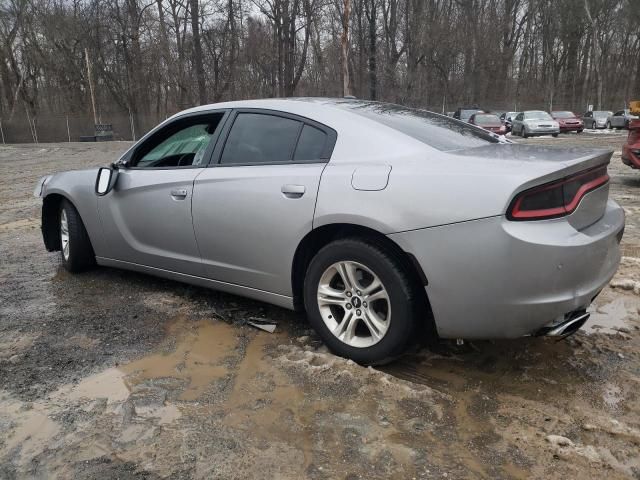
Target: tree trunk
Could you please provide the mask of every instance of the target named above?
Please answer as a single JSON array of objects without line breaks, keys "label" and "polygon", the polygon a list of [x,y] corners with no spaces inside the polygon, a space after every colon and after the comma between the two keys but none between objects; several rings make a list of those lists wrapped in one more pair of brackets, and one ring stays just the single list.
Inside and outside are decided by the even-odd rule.
[{"label": "tree trunk", "polygon": [[350,6],[350,0],[344,0],[344,5],[342,23],[341,51],[342,55],[342,74],[343,96],[350,96],[352,95],[350,87],[349,68],[349,60],[348,56],[349,50],[349,32]]},{"label": "tree trunk", "polygon": [[199,17],[199,4],[198,0],[190,0],[191,17],[193,41],[193,60],[196,72],[196,76],[198,89],[198,100],[200,106],[207,103],[205,76],[203,64],[203,58],[200,34]]}]

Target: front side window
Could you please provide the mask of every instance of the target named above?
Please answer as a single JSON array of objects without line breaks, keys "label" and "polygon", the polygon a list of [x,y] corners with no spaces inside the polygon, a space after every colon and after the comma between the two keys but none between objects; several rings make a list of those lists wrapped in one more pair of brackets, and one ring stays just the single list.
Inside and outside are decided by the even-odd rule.
[{"label": "front side window", "polygon": [[278,163],[291,161],[302,124],[302,122],[273,115],[257,113],[239,113],[236,118],[230,131],[220,160],[220,164],[255,164]]},{"label": "front side window", "polygon": [[209,159],[205,157],[205,152],[220,123],[223,114],[216,114],[201,118],[188,118],[178,120],[158,132],[143,144],[136,153],[137,158],[132,165],[139,168],[162,168],[200,166],[205,166]]}]

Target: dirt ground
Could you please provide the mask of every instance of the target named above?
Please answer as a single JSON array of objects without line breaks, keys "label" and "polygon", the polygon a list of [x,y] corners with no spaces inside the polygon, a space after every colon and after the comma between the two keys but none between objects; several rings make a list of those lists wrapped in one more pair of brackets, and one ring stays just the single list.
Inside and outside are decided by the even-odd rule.
[{"label": "dirt ground", "polygon": [[[45,252],[39,230],[39,200],[31,195],[38,177],[56,171],[109,164],[129,143],[13,145],[0,148],[0,478],[148,478],[285,479],[492,478],[640,478],[640,173],[620,164],[623,133],[584,134],[526,140],[529,144],[610,146],[616,151],[610,168],[612,195],[627,211],[621,270],[592,306],[593,318],[579,333],[564,341],[536,338],[497,342],[447,343],[415,352],[381,369],[365,368],[327,353],[302,316],[257,302],[138,274],[102,268],[80,275],[68,275],[59,264],[58,255]],[[278,321],[276,334],[263,333],[245,324],[252,317]]]}]

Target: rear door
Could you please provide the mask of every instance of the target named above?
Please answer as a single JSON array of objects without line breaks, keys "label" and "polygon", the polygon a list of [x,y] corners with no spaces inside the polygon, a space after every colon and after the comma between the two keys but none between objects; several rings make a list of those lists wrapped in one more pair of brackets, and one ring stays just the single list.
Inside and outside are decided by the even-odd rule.
[{"label": "rear door", "polygon": [[203,172],[208,164],[226,112],[213,112],[208,114],[190,115],[177,119],[153,133],[128,154],[126,167],[120,168],[116,185],[111,192],[98,200],[98,208],[108,248],[108,258],[134,264],[194,275],[201,275],[203,270],[192,224],[191,205],[194,179]]},{"label": "rear door", "polygon": [[295,251],[300,241],[311,229],[320,177],[336,142],[336,133],[327,127],[303,118],[267,110],[246,109],[235,111],[224,134],[226,141],[220,142],[214,153],[215,163],[198,176],[194,185],[193,218],[196,237],[202,256],[206,276],[212,279],[285,295],[291,295],[291,267]]}]

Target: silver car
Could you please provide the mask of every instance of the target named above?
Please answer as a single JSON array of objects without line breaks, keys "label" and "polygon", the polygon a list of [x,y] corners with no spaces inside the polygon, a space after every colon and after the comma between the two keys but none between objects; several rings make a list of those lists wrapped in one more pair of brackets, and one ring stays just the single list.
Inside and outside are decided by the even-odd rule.
[{"label": "silver car", "polygon": [[584,123],[584,128],[595,129],[601,129],[607,128],[607,121],[610,116],[614,113],[610,111],[588,111],[584,113],[582,118]]},{"label": "silver car", "polygon": [[532,136],[547,135],[558,136],[560,131],[559,123],[551,117],[551,115],[544,111],[525,111],[517,114],[513,120],[511,130],[513,135],[519,135],[525,138]]},{"label": "silver car", "polygon": [[607,119],[606,128],[609,129],[615,128],[618,129],[628,129],[630,121],[638,119],[640,117],[630,114],[630,109],[627,109],[618,111],[613,114],[608,116]]},{"label": "silver car", "polygon": [[42,178],[35,191],[42,199],[42,230],[47,250],[61,250],[61,263],[74,273],[98,264],[143,272],[266,301],[290,309],[305,309],[311,324],[333,352],[365,364],[382,363],[402,353],[419,331],[454,339],[510,338],[529,335],[565,335],[578,329],[588,317],[585,309],[616,272],[620,257],[619,244],[624,226],[624,211],[610,198],[607,167],[613,151],[604,149],[559,148],[514,144],[479,128],[439,114],[384,103],[337,99],[274,99],[223,103],[194,108],[173,116],[147,134],[110,167],[60,173]]}]

